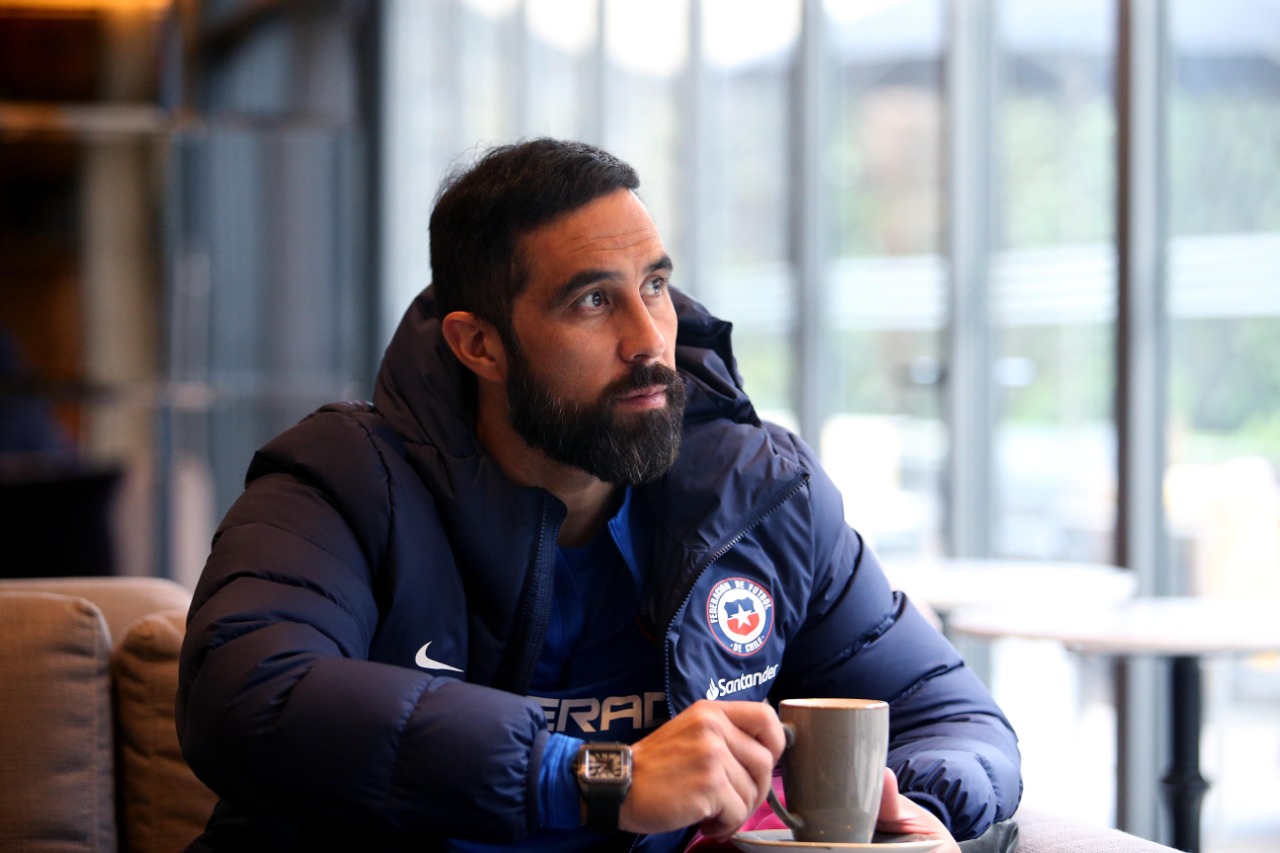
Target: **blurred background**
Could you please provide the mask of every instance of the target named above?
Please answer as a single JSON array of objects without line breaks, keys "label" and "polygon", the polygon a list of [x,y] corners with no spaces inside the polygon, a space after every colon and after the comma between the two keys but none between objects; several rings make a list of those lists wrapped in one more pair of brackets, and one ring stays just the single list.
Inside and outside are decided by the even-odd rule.
[{"label": "blurred background", "polygon": [[[253,449],[327,400],[368,397],[381,350],[411,297],[430,282],[427,221],[440,178],[486,146],[542,133],[601,143],[639,168],[643,197],[674,255],[677,283],[734,324],[741,374],[759,409],[815,444],[845,496],[847,515],[890,567],[967,557],[1120,564],[1147,594],[1280,599],[1280,2],[1272,0],[285,0],[0,0],[0,524],[12,542],[4,574],[156,574],[195,584],[216,522],[238,493]],[[1167,833],[1154,800],[1116,814],[1116,696],[1107,662],[1070,656],[1057,646],[1009,640],[993,651],[989,679],[1023,736],[1029,800],[1158,838]],[[1280,850],[1280,659],[1266,655],[1211,661],[1206,671],[1206,851]]]}]

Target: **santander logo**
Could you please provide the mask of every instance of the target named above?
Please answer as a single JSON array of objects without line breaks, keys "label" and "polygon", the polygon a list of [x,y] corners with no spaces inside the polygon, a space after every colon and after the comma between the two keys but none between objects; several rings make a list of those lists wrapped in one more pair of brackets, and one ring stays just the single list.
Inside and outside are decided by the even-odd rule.
[{"label": "santander logo", "polygon": [[772,664],[759,671],[745,673],[733,678],[721,678],[710,681],[705,696],[710,700],[726,697],[741,691],[765,684],[776,678],[779,668],[779,664]]}]

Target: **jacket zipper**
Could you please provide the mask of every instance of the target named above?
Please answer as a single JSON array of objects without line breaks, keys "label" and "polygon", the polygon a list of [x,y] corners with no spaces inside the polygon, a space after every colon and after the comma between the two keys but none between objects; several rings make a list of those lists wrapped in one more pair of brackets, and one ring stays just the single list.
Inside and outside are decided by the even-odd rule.
[{"label": "jacket zipper", "polygon": [[522,597],[512,633],[512,648],[517,650],[516,660],[506,659],[498,678],[498,686],[521,695],[527,694],[548,626],[552,584],[549,578],[553,570],[543,564],[543,555],[551,526],[548,520],[548,501],[544,496],[539,509],[538,539],[535,546],[534,563],[527,581],[530,586]]},{"label": "jacket zipper", "polygon": [[777,498],[754,516],[734,536],[727,540],[708,557],[696,571],[683,599],[672,615],[663,632],[664,674],[664,685],[669,716],[674,717],[676,713],[672,697],[670,676],[671,668],[671,657],[667,641],[672,627],[679,616],[688,606],[693,591],[701,577],[711,565],[726,554],[754,528],[798,493],[809,481],[809,474],[805,472],[797,477]]},{"label": "jacket zipper", "polygon": [[[806,472],[799,475],[777,498],[754,516],[733,536],[727,540],[708,557],[697,570],[680,605],[676,609],[663,631],[664,661],[664,686],[669,716],[675,716],[670,683],[670,671],[671,663],[666,641],[677,617],[685,610],[692,596],[692,592],[698,581],[708,568],[727,553],[754,528],[794,496],[808,483],[810,475]],[[639,834],[633,839],[630,850],[634,852],[647,835]]]}]

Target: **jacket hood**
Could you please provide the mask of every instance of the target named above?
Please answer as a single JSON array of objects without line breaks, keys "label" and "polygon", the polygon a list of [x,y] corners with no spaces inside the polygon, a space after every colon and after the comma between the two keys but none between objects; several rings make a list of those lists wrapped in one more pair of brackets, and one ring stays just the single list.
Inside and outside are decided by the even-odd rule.
[{"label": "jacket hood", "polygon": [[[466,457],[481,453],[475,438],[475,377],[457,360],[443,338],[437,301],[430,286],[412,301],[385,352],[374,389],[374,405],[408,443],[432,445],[445,456]],[[731,347],[732,324],[711,315],[701,304],[674,287],[671,292],[678,319],[676,362],[689,390],[685,419],[688,425],[722,417],[740,423],[759,424],[759,420],[744,390]]]}]

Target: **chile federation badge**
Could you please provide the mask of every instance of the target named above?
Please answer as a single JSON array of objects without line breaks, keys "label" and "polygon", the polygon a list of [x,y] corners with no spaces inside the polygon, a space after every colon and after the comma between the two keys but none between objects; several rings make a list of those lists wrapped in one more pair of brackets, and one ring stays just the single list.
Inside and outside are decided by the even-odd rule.
[{"label": "chile federation badge", "polygon": [[719,643],[731,653],[741,656],[752,655],[764,646],[771,632],[774,613],[773,600],[767,590],[755,582],[745,578],[729,578],[716,583],[707,600],[707,616],[709,627]]}]

